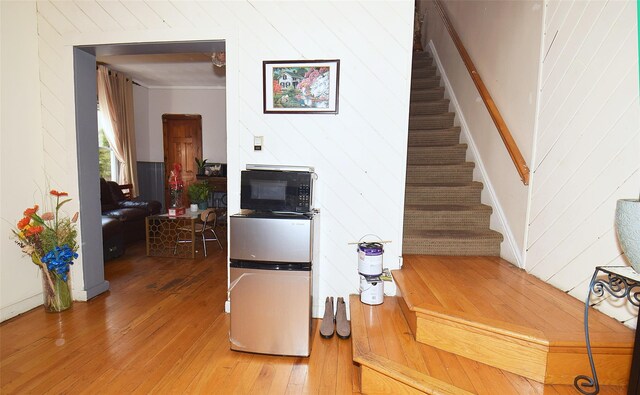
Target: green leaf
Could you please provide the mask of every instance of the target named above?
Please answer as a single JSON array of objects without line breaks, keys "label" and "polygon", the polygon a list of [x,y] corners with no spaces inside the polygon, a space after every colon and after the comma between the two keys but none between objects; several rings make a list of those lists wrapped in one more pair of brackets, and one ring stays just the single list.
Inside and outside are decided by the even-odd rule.
[{"label": "green leaf", "polygon": [[72,200],[72,199],[69,198],[59,202],[57,206],[56,205],[56,210],[57,210],[64,204]]}]

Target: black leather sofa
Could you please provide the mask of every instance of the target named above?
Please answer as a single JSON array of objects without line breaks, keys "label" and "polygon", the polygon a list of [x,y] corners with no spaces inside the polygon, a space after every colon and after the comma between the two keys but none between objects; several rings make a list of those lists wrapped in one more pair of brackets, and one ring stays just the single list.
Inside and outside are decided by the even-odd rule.
[{"label": "black leather sofa", "polygon": [[111,181],[107,181],[101,178],[100,182],[103,240],[103,253],[106,260],[122,255],[126,245],[136,241],[145,239],[145,217],[160,213],[162,207],[160,202],[153,200],[148,200],[131,199],[126,198],[120,186],[115,182]]}]

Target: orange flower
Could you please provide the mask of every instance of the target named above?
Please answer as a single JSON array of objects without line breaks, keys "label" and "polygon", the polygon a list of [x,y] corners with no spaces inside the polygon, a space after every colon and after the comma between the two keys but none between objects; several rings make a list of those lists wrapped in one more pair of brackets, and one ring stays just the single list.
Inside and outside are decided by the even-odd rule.
[{"label": "orange flower", "polygon": [[31,219],[30,217],[24,217],[24,218],[20,220],[17,224],[17,228],[20,230],[24,229],[29,223],[30,223]]},{"label": "orange flower", "polygon": [[71,220],[72,223],[75,223],[77,221],[79,214],[77,211],[73,216]]},{"label": "orange flower", "polygon": [[67,196],[68,196],[68,193],[66,192],[59,192],[55,189],[50,191],[50,194],[58,197]]},{"label": "orange flower", "polygon": [[43,231],[43,227],[41,226],[31,226],[33,227],[29,227],[26,231],[26,235],[27,237],[35,235],[40,233]]},{"label": "orange flower", "polygon": [[47,212],[43,214],[42,213],[41,219],[45,221],[50,221],[56,218],[52,212]]},{"label": "orange flower", "polygon": [[25,210],[23,214],[24,214],[25,217],[30,217],[38,211],[39,207],[36,203],[33,208],[29,208]]}]

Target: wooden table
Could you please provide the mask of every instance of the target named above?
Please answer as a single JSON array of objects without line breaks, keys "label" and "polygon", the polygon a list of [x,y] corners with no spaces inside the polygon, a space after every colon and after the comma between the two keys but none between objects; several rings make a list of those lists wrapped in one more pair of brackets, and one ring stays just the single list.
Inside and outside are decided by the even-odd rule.
[{"label": "wooden table", "polygon": [[[170,216],[167,214],[153,215],[146,217],[146,240],[147,256],[157,256],[187,258],[195,258],[196,250],[196,242],[195,223],[199,220],[202,209],[192,213],[188,208],[184,214],[177,216]],[[191,240],[190,246],[185,243],[177,243],[177,240],[190,240]]]}]

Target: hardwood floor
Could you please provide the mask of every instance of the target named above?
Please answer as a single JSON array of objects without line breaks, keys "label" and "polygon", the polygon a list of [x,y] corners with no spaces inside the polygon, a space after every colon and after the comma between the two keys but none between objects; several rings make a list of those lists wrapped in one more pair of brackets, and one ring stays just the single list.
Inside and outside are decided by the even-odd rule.
[{"label": "hardwood floor", "polygon": [[312,353],[310,358],[266,356],[230,351],[228,342],[229,316],[223,312],[227,289],[226,252],[210,247],[208,257],[195,259],[149,258],[144,255],[144,243],[127,248],[126,256],[106,263],[105,274],[111,285],[110,291],[85,303],[76,302],[71,310],[60,314],[48,314],[38,308],[0,324],[0,394],[29,393],[114,393],[291,394],[313,393],[332,394],[356,394],[359,387],[357,372],[352,362],[351,340],[321,338],[318,333],[318,322],[314,320]]}]

